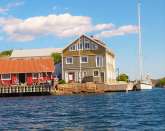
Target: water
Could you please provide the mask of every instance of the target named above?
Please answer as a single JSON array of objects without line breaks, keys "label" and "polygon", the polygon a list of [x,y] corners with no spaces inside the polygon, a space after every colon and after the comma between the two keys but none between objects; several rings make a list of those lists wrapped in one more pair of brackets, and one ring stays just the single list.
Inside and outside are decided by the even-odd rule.
[{"label": "water", "polygon": [[124,93],[110,93],[98,95],[84,95],[62,96],[58,96],[24,97],[0,98],[0,130],[51,130],[78,131],[116,131],[123,131],[128,130],[132,131],[137,130],[141,131],[145,130],[146,131],[165,131],[165,89],[155,89],[150,91],[143,91]]}]

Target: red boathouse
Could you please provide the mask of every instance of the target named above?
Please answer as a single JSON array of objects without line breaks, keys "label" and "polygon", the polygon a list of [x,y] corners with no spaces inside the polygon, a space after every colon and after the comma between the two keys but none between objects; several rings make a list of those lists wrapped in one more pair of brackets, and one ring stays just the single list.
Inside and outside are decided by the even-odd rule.
[{"label": "red boathouse", "polygon": [[52,59],[47,57],[46,58],[42,57],[44,58],[39,57],[41,58],[33,58],[15,59],[0,59],[0,85],[11,85],[24,84],[31,85],[35,83],[44,83],[53,79],[54,65],[53,61]]}]

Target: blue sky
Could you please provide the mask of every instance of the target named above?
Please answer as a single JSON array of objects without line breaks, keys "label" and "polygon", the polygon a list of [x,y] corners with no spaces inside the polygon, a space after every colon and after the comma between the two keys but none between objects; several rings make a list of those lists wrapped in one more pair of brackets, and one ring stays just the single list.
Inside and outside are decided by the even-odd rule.
[{"label": "blue sky", "polygon": [[[137,70],[138,72],[137,60],[137,0],[103,0],[101,1],[91,0],[43,0],[22,0],[0,0],[0,50],[15,49],[34,48],[57,47],[63,47],[73,40],[78,34],[85,33],[89,35],[94,35],[100,38],[107,43],[107,45],[116,53],[116,65],[120,70],[120,71],[128,74],[132,79],[137,78]],[[149,75],[153,78],[159,78],[165,75],[165,25],[165,0],[141,0],[142,34],[143,57],[144,63],[144,73]]]}]

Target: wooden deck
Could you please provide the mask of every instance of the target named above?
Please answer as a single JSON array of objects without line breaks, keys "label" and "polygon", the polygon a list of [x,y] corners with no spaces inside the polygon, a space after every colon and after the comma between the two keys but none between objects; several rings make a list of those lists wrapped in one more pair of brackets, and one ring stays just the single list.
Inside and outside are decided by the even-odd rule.
[{"label": "wooden deck", "polygon": [[0,87],[0,97],[4,97],[8,96],[6,97],[13,96],[26,96],[41,95],[50,95],[51,93],[51,85],[47,84],[43,85],[36,85],[30,86],[18,85],[6,87]]}]

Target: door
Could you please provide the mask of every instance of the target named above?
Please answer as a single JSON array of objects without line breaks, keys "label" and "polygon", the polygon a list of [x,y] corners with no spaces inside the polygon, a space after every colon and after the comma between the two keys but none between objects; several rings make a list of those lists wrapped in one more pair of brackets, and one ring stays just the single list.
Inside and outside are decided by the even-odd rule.
[{"label": "door", "polygon": [[75,78],[75,73],[73,72],[69,72],[68,75],[68,81],[70,82],[74,82]]},{"label": "door", "polygon": [[101,74],[101,82],[103,82],[104,84],[105,78],[104,72],[101,72],[100,76]]},{"label": "door", "polygon": [[19,83],[25,83],[25,73],[20,73],[19,76]]}]

